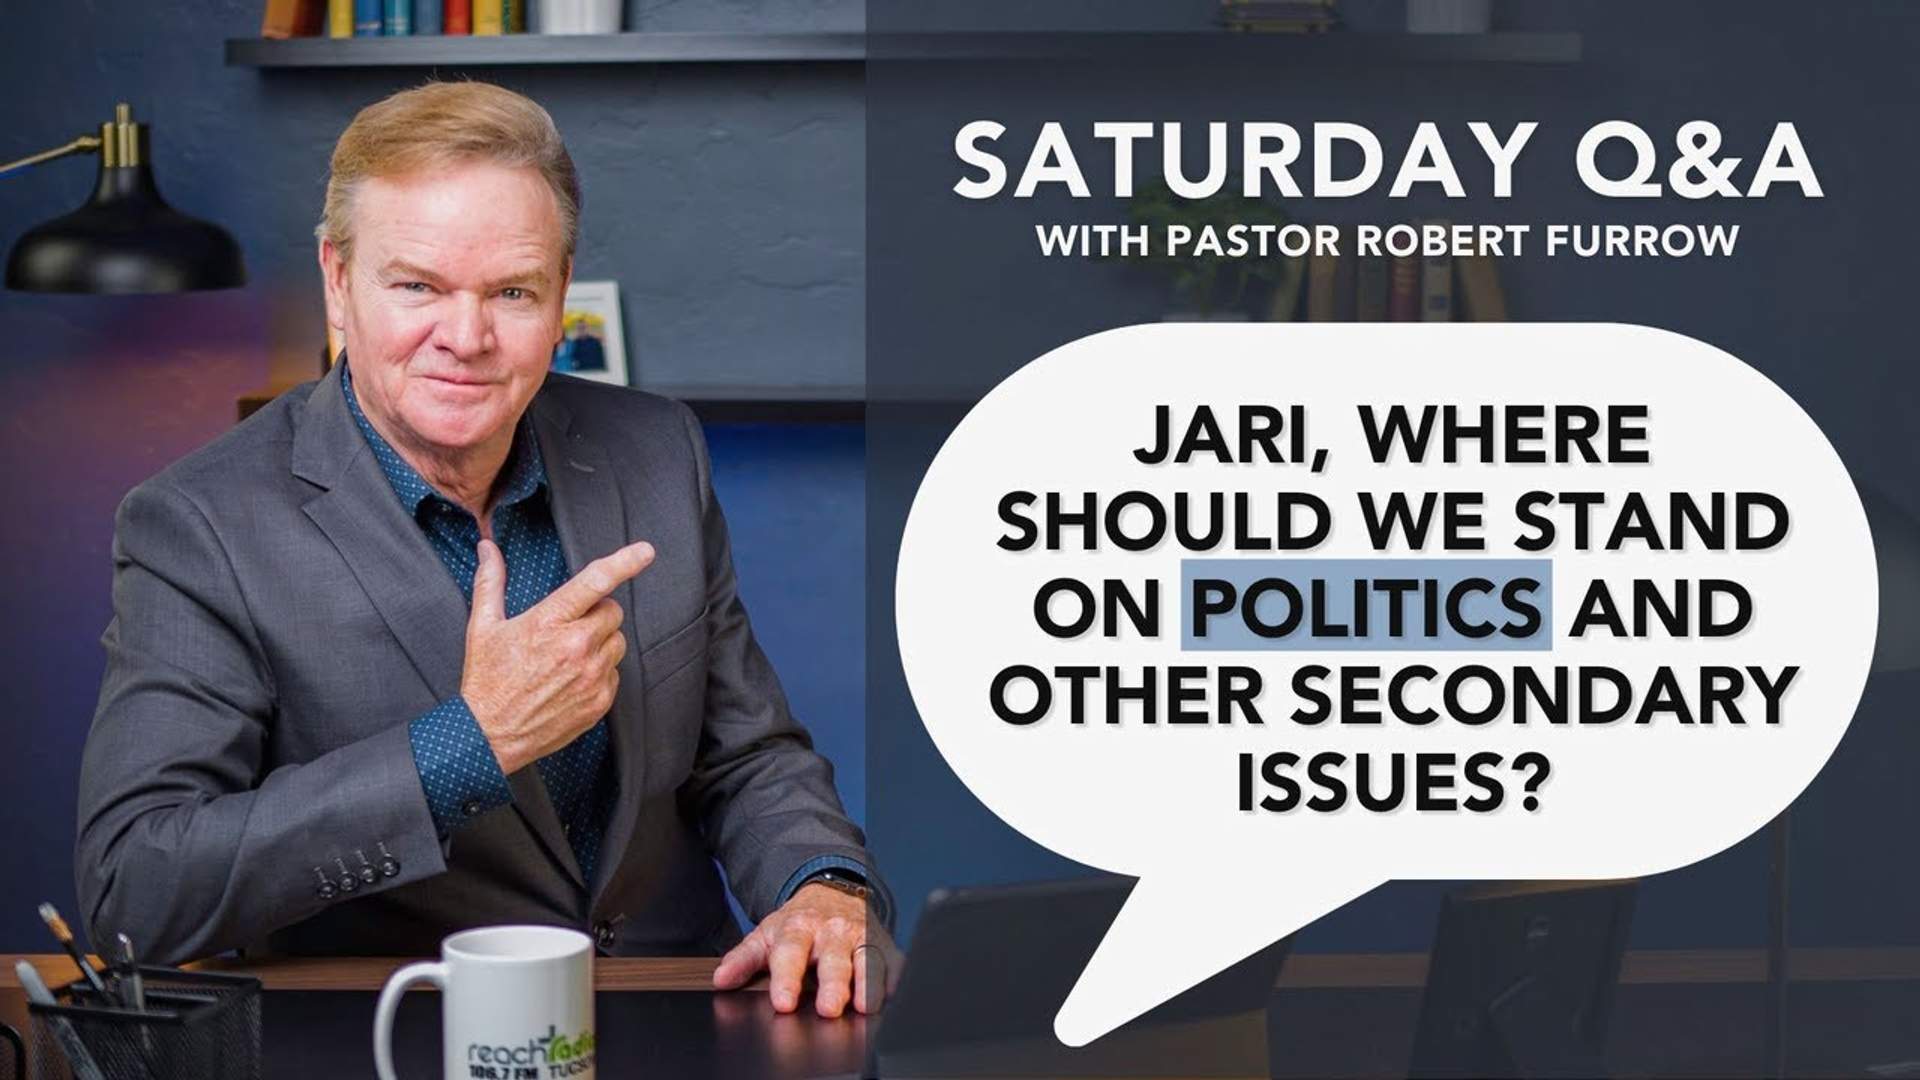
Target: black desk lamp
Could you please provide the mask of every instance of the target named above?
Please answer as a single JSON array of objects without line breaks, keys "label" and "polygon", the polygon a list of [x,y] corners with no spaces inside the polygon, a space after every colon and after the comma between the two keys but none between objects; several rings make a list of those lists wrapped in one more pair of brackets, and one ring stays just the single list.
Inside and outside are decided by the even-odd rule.
[{"label": "black desk lamp", "polygon": [[229,288],[245,283],[241,251],[232,236],[217,226],[177,212],[162,199],[153,180],[147,126],[133,121],[129,104],[118,104],[115,119],[101,125],[100,134],[82,136],[65,145],[0,166],[0,176],[69,154],[99,152],[102,160],[94,195],[81,208],[28,230],[14,246],[6,263],[5,286],[24,291],[110,294],[169,292]]}]

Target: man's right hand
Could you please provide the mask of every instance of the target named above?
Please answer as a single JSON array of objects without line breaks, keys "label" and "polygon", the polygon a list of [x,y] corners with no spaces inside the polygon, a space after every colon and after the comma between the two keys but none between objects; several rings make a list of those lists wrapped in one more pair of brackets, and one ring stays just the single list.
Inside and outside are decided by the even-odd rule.
[{"label": "man's right hand", "polygon": [[535,605],[510,620],[505,613],[506,566],[500,551],[491,540],[479,541],[461,687],[462,696],[491,745],[503,773],[509,774],[569,744],[609,711],[618,685],[617,665],[627,650],[621,607],[608,597],[617,587],[651,565],[655,552],[649,543],[637,542],[596,560]]}]

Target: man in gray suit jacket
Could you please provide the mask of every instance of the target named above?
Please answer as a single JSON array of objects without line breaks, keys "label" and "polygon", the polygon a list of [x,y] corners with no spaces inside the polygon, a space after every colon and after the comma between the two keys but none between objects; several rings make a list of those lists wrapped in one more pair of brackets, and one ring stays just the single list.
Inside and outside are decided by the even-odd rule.
[{"label": "man in gray suit jacket", "polygon": [[[768,969],[775,1007],[793,1010],[808,969],[819,975],[818,1011],[876,1008],[898,963],[883,927],[889,904],[860,831],[844,816],[829,766],[794,719],[742,608],[700,426],[683,404],[549,372],[577,237],[578,181],[550,117],[530,100],[484,83],[427,84],[362,110],[335,148],[319,247],[330,321],[347,343],[334,369],[133,490],[116,517],[114,619],[103,639],[109,661],[81,772],[77,885],[95,941],[124,930],[154,959],[177,960],[233,948],[292,954],[433,954],[444,934],[478,924],[535,923],[581,927],[609,954],[725,953],[714,982],[726,989]],[[715,860],[757,926],[744,937],[731,914]]]}]

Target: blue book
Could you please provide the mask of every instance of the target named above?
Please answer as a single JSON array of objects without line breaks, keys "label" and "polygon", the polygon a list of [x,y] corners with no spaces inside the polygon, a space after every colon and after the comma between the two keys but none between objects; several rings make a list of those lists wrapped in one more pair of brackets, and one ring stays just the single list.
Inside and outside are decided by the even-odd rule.
[{"label": "blue book", "polygon": [[382,34],[383,20],[383,7],[382,0],[353,0],[354,18],[354,36],[378,36]]},{"label": "blue book", "polygon": [[383,27],[383,36],[409,36],[413,34],[412,17],[412,0],[384,0]]},{"label": "blue book", "polygon": [[413,34],[418,35],[439,35],[443,33],[443,0],[413,0]]}]

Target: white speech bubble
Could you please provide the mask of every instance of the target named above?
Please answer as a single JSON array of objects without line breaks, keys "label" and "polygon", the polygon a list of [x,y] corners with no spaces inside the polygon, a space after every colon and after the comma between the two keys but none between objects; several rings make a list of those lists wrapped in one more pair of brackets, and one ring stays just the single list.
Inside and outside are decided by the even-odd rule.
[{"label": "white speech bubble", "polygon": [[[1733,845],[1779,814],[1819,772],[1848,726],[1868,673],[1877,617],[1876,565],[1864,511],[1843,463],[1811,419],[1775,384],[1727,353],[1678,334],[1621,324],[1288,325],[1155,324],[1100,333],[1043,355],[996,387],[956,428],[924,477],[902,537],[895,600],[901,661],[918,711],[943,757],[976,797],[1024,836],[1076,861],[1141,879],[1055,1020],[1059,1039],[1080,1046],[1389,879],[1602,879],[1647,876],[1693,863]],[[1182,651],[1182,558],[1544,558],[1552,561],[1551,651]],[[1743,694],[1748,724],[1681,725],[1668,713],[1645,725],[1457,724],[1297,725],[1290,677],[1299,666],[1378,664],[1387,674],[1423,662],[1444,674],[1467,664],[1618,668],[1644,696],[1659,665],[1675,670],[1697,705],[1701,665],[1752,666],[1775,677],[1797,664],[1774,726],[1760,722],[1761,695],[1751,683]],[[1302,553],[1191,552],[1170,538],[1149,551],[1004,551],[1000,499],[1011,491],[1117,494],[1132,488],[1174,501],[1175,493],[1315,493],[1331,504],[1335,524],[1323,544]],[[1359,405],[1646,405],[1649,464],[1590,465],[1371,462],[1355,411]],[[1502,753],[1505,801],[1493,812],[1363,811],[1350,796],[1340,812],[1239,810],[1239,754],[1372,753]],[[1663,509],[1668,492],[1771,492],[1789,507],[1791,532],[1768,551],[1575,550],[1568,535],[1542,553],[1516,549],[1513,501],[1527,490],[1603,492],[1610,508],[1638,490]],[[1260,724],[1143,725],[1131,705],[1118,726],[1104,723],[1104,679],[1087,683],[1089,722],[1065,721],[1067,684],[1056,681],[1051,713],[1025,726],[1001,721],[988,706],[994,676],[1014,664],[1116,666],[1123,682],[1146,666],[1245,664],[1265,675]],[[1736,579],[1752,592],[1752,621],[1734,637],[1566,635],[1588,581],[1605,579],[1623,601],[1633,579]],[[1182,417],[1208,404],[1227,429],[1239,404],[1305,405],[1309,445],[1330,455],[1319,475],[1302,464],[1141,464],[1131,451],[1149,445],[1156,404]],[[1354,501],[1359,492],[1484,491],[1484,552],[1373,550]],[[1035,589],[1060,576],[1160,581],[1161,634],[1054,638],[1035,624]],[[1553,765],[1529,811],[1511,758],[1533,749]],[[1572,512],[1551,512],[1564,531]]]}]

